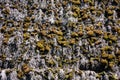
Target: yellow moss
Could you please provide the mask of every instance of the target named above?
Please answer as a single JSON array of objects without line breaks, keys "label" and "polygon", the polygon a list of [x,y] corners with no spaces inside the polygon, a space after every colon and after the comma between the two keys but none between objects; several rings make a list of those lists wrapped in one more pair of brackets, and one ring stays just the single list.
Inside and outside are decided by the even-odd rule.
[{"label": "yellow moss", "polygon": [[56,20],[55,23],[57,25],[61,24],[62,22],[62,20]]},{"label": "yellow moss", "polygon": [[108,40],[109,38],[107,34],[105,33],[103,37],[105,40]]},{"label": "yellow moss", "polygon": [[120,55],[120,50],[119,50],[114,54],[119,55]]},{"label": "yellow moss", "polygon": [[97,40],[95,43],[96,45],[101,44],[101,41]]},{"label": "yellow moss", "polygon": [[27,64],[23,64],[22,67],[22,69],[25,74],[30,72],[31,70],[31,69]]},{"label": "yellow moss", "polygon": [[58,41],[60,41],[64,38],[61,36],[59,36],[57,37]]},{"label": "yellow moss", "polygon": [[0,57],[0,58],[2,61],[6,60],[6,57],[8,57],[4,54],[3,53]]},{"label": "yellow moss", "polygon": [[115,58],[116,57],[112,54],[109,54],[108,56],[108,60],[109,58],[110,60]]},{"label": "yellow moss", "polygon": [[89,2],[89,0],[84,0],[85,3]]},{"label": "yellow moss", "polygon": [[111,10],[107,10],[108,14],[111,15],[113,14],[113,11]]},{"label": "yellow moss", "polygon": [[108,43],[108,44],[112,45],[112,41],[110,39]]},{"label": "yellow moss", "polygon": [[64,35],[63,34],[63,32],[61,31],[57,31],[56,34],[60,36]]},{"label": "yellow moss", "polygon": [[113,49],[109,46],[104,46],[100,49],[104,51],[112,50]]},{"label": "yellow moss", "polygon": [[71,35],[73,37],[78,37],[78,34],[76,32],[72,32]]},{"label": "yellow moss", "polygon": [[103,33],[103,31],[101,30],[94,30],[95,33],[99,35],[102,35]]},{"label": "yellow moss", "polygon": [[92,24],[90,27],[90,30],[94,31],[94,26]]},{"label": "yellow moss", "polygon": [[80,0],[71,0],[72,3],[78,5],[80,4]]},{"label": "yellow moss", "polygon": [[35,32],[39,32],[40,31],[38,27],[36,26],[34,26],[34,30]]},{"label": "yellow moss", "polygon": [[113,35],[109,35],[109,39],[115,42],[117,41],[117,37]]},{"label": "yellow moss", "polygon": [[97,25],[98,27],[102,27],[100,26],[104,25],[100,22],[98,22]]},{"label": "yellow moss", "polygon": [[53,37],[49,34],[45,36],[48,38],[52,38]]},{"label": "yellow moss", "polygon": [[66,41],[58,41],[59,44],[63,46],[68,46],[68,42]]},{"label": "yellow moss", "polygon": [[87,19],[88,18],[88,14],[84,14],[82,17],[82,19]]},{"label": "yellow moss", "polygon": [[50,65],[55,65],[55,62],[51,59],[46,62]]},{"label": "yellow moss", "polygon": [[76,40],[75,42],[75,39],[70,39],[70,43],[71,45],[75,44]]},{"label": "yellow moss", "polygon": [[78,16],[78,15],[75,11],[73,14],[73,17],[77,18]]},{"label": "yellow moss", "polygon": [[9,29],[8,32],[10,34],[14,32],[16,30],[15,27],[13,27]]},{"label": "yellow moss", "polygon": [[94,42],[98,40],[96,37],[91,37],[91,40]]},{"label": "yellow moss", "polygon": [[7,44],[9,40],[9,38],[4,38],[3,40],[3,44]]},{"label": "yellow moss", "polygon": [[112,68],[114,67],[115,63],[113,62],[109,62],[109,67]]},{"label": "yellow moss", "polygon": [[85,30],[90,31],[92,29],[89,27],[85,27]]},{"label": "yellow moss", "polygon": [[17,73],[17,77],[20,78],[22,78],[24,74],[23,73],[22,71],[18,71]]},{"label": "yellow moss", "polygon": [[67,1],[64,1],[62,2],[65,7],[67,5]]},{"label": "yellow moss", "polygon": [[4,36],[3,34],[4,38],[10,38],[10,34],[7,32],[8,33],[4,33]]},{"label": "yellow moss", "polygon": [[65,79],[68,79],[69,77],[68,73],[66,76],[65,74]]},{"label": "yellow moss", "polygon": [[92,6],[91,5],[90,10],[94,11],[96,9],[94,8],[96,7]]},{"label": "yellow moss", "polygon": [[97,78],[99,78],[100,80],[101,75],[97,74],[96,77]]},{"label": "yellow moss", "polygon": [[45,50],[48,51],[50,51],[50,46],[48,44],[46,47],[45,45]]},{"label": "yellow moss", "polygon": [[[95,16],[96,12],[97,11],[92,11],[92,15],[93,13]],[[94,18],[91,19],[94,20]]]},{"label": "yellow moss", "polygon": [[46,30],[42,30],[40,33],[44,36],[48,35],[47,34],[47,31]]},{"label": "yellow moss", "polygon": [[4,54],[2,54],[2,58],[6,58],[6,55]]},{"label": "yellow moss", "polygon": [[24,33],[23,36],[24,39],[26,40],[30,38],[30,34],[28,33]]},{"label": "yellow moss", "polygon": [[87,32],[87,35],[90,36],[94,36],[94,32],[90,30],[90,31]]},{"label": "yellow moss", "polygon": [[38,41],[37,43],[37,47],[41,49],[44,48],[43,41]]},{"label": "yellow moss", "polygon": [[72,79],[73,77],[73,72],[70,72],[69,74],[69,78]]},{"label": "yellow moss", "polygon": [[120,18],[118,21],[117,19],[117,24],[120,24]]},{"label": "yellow moss", "polygon": [[82,21],[82,20],[81,16],[79,19],[78,17],[78,22]]},{"label": "yellow moss", "polygon": [[107,63],[109,62],[105,59],[101,59],[101,63],[105,65],[109,64]]},{"label": "yellow moss", "polygon": [[7,20],[7,23],[14,23],[14,20]]},{"label": "yellow moss", "polygon": [[0,30],[2,33],[6,31],[7,27],[8,26],[3,26]]},{"label": "yellow moss", "polygon": [[78,34],[79,36],[83,36],[83,31],[79,31]]},{"label": "yellow moss", "polygon": [[108,56],[108,54],[104,52],[103,52],[101,56],[103,57],[101,58],[107,58]]},{"label": "yellow moss", "polygon": [[96,15],[99,16],[102,14],[102,11],[96,11]]},{"label": "yellow moss", "polygon": [[24,28],[28,28],[30,25],[30,23],[25,23],[23,27]]},{"label": "yellow moss", "polygon": [[108,19],[111,20],[113,19],[113,16],[108,16]]},{"label": "yellow moss", "polygon": [[31,18],[30,17],[26,17],[25,20],[25,22],[30,22],[31,20]]},{"label": "yellow moss", "polygon": [[2,11],[4,14],[10,14],[10,9],[6,8]]}]

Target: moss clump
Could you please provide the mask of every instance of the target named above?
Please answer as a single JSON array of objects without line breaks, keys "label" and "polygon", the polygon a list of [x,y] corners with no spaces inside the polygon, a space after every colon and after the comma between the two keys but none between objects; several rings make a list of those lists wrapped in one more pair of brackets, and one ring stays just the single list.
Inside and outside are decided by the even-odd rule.
[{"label": "moss clump", "polygon": [[113,11],[112,10],[107,10],[108,14],[108,15],[112,15],[113,13]]},{"label": "moss clump", "polygon": [[3,53],[0,57],[3,61],[5,60],[7,56],[4,54]]},{"label": "moss clump", "polygon": [[13,27],[9,29],[8,32],[10,34],[12,34],[16,29],[17,28]]},{"label": "moss clump", "polygon": [[78,33],[78,37],[79,35],[80,37],[84,35],[83,32],[84,31],[79,31]]},{"label": "moss clump", "polygon": [[63,37],[61,36],[59,36],[57,37],[58,41],[64,40],[63,39]]},{"label": "moss clump", "polygon": [[45,48],[46,51],[50,51],[51,49],[49,45],[46,45]]},{"label": "moss clump", "polygon": [[101,56],[103,58],[107,58],[108,56],[108,54],[104,52],[103,52]]},{"label": "moss clump", "polygon": [[91,11],[94,11],[95,9],[94,5],[93,7],[92,5],[90,8]]},{"label": "moss clump", "polygon": [[109,60],[111,60],[115,58],[116,57],[112,54],[109,54],[108,57]]},{"label": "moss clump", "polygon": [[98,35],[102,35],[103,33],[103,31],[101,30],[94,30],[94,32]]},{"label": "moss clump", "polygon": [[24,21],[26,22],[30,22],[31,20],[31,18],[30,17],[26,17]]},{"label": "moss clump", "polygon": [[101,59],[101,61],[102,65],[107,66],[108,65],[108,61],[105,59]]},{"label": "moss clump", "polygon": [[63,32],[61,31],[56,31],[56,34],[60,36],[63,36]]},{"label": "moss clump", "polygon": [[47,63],[49,66],[53,65],[54,67],[55,63],[53,60],[54,59],[51,59],[47,61]]},{"label": "moss clump", "polygon": [[87,32],[87,35],[90,36],[94,36],[95,35],[93,31],[92,32],[91,30]]},{"label": "moss clump", "polygon": [[43,41],[38,41],[36,45],[38,48],[43,49],[44,47]]},{"label": "moss clump", "polygon": [[23,28],[28,28],[30,25],[31,24],[27,22],[26,24],[25,22]]},{"label": "moss clump", "polygon": [[85,27],[85,30],[90,31],[91,29],[91,27]]},{"label": "moss clump", "polygon": [[120,54],[120,50],[119,50],[114,54],[117,56],[119,56]]},{"label": "moss clump", "polygon": [[75,39],[70,39],[70,43],[69,44],[71,45],[75,44],[76,40],[75,42]]},{"label": "moss clump", "polygon": [[86,3],[90,1],[91,0],[83,0],[85,4]]},{"label": "moss clump", "polygon": [[109,62],[109,63],[108,67],[111,69],[114,67],[115,63],[113,62]]},{"label": "moss clump", "polygon": [[113,50],[111,46],[104,46],[100,49],[103,51],[112,51]]},{"label": "moss clump", "polygon": [[109,35],[108,37],[107,33],[104,33],[103,39],[108,40],[109,40]]},{"label": "moss clump", "polygon": [[78,16],[78,15],[75,11],[73,14],[73,17],[77,18]]},{"label": "moss clump", "polygon": [[84,14],[82,17],[83,21],[84,20],[88,18],[88,14]]},{"label": "moss clump", "polygon": [[70,72],[66,74],[65,77],[66,79],[71,80],[73,77],[73,72]]},{"label": "moss clump", "polygon": [[103,26],[102,25],[101,21],[100,23],[99,21],[96,26],[99,27]]},{"label": "moss clump", "polygon": [[7,26],[4,26],[0,29],[1,33],[5,33],[7,28]]},{"label": "moss clump", "polygon": [[98,45],[102,43],[101,41],[97,40],[95,43],[95,45]]},{"label": "moss clump", "polygon": [[9,13],[10,15],[10,9],[8,8],[6,8],[1,12],[8,15]]},{"label": "moss clump", "polygon": [[68,46],[68,41],[58,41],[58,42],[60,45],[65,47]]},{"label": "moss clump", "polygon": [[23,78],[24,74],[22,71],[18,70],[17,72],[17,76],[19,79]]},{"label": "moss clump", "polygon": [[23,36],[24,39],[26,40],[30,38],[30,34],[28,33],[24,33]]},{"label": "moss clump", "polygon": [[40,33],[41,35],[46,36],[47,35],[47,31],[46,30],[42,30]]},{"label": "moss clump", "polygon": [[23,64],[22,67],[23,72],[26,74],[30,72],[31,70],[31,69],[27,64]]},{"label": "moss clump", "polygon": [[109,39],[114,42],[118,41],[117,40],[117,37],[113,35],[109,35]]},{"label": "moss clump", "polygon": [[80,0],[70,0],[73,4],[78,5],[80,5]]},{"label": "moss clump", "polygon": [[76,32],[72,32],[71,35],[71,37],[78,37],[78,34]]},{"label": "moss clump", "polygon": [[9,40],[9,38],[4,38],[3,40],[3,44],[7,44]]}]

